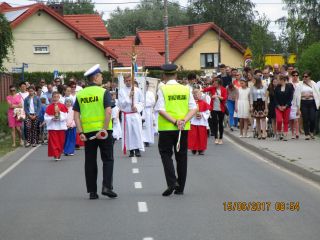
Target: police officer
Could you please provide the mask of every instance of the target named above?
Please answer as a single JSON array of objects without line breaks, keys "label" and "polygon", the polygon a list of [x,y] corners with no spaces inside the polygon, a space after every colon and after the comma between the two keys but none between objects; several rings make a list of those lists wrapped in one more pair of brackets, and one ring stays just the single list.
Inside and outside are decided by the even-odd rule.
[{"label": "police officer", "polygon": [[102,190],[101,194],[115,199],[118,195],[113,190],[113,168],[114,164],[113,151],[112,126],[111,115],[111,97],[110,93],[101,87],[103,81],[99,63],[91,68],[83,75],[89,79],[89,86],[78,92],[74,106],[74,117],[81,140],[85,142],[85,174],[87,190],[90,199],[95,199],[99,198],[97,191],[97,149],[99,146],[103,165],[103,175]]},{"label": "police officer", "polygon": [[[158,123],[159,139],[158,146],[164,169],[167,185],[167,189],[161,194],[164,196],[169,196],[174,192],[175,194],[182,195],[184,191],[187,173],[188,130],[190,129],[190,123],[189,121],[196,112],[198,110],[190,88],[187,86],[183,86],[176,81],[177,76],[176,72],[177,66],[174,64],[165,64],[161,66],[164,73],[163,77],[164,79],[165,85],[161,86],[158,92],[158,100],[154,110],[159,112]],[[172,157],[174,150],[177,169],[177,177]],[[180,142],[180,150],[177,149],[177,143],[179,140],[179,131],[181,131]]]}]

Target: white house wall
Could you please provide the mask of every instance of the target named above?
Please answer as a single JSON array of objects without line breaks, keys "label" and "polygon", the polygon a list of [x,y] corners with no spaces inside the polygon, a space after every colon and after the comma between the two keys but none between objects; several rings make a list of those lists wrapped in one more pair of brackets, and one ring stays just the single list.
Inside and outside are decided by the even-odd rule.
[{"label": "white house wall", "polygon": [[[74,71],[84,71],[86,70],[95,64],[101,64],[102,70],[108,70],[107,58],[105,57],[103,52],[98,49],[82,38],[77,39],[74,32],[45,12],[39,11],[25,20],[25,21],[13,29],[14,45],[14,53],[9,56],[9,61],[4,64],[8,71],[11,71],[12,67],[21,67],[22,63],[27,63],[28,67],[27,71],[31,72],[40,71],[51,71],[58,70],[59,72]],[[50,54],[33,54],[33,45],[49,45]]]}]

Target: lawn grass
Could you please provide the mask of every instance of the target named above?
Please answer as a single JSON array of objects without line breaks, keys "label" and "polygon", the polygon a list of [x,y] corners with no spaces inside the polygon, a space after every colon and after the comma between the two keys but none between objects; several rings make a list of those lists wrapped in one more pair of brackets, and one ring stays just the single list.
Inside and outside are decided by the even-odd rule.
[{"label": "lawn grass", "polygon": [[10,128],[9,130],[7,116],[8,106],[7,102],[0,102],[0,133],[6,133],[6,134],[10,133]]},{"label": "lawn grass", "polygon": [[17,147],[12,147],[12,139],[10,138],[6,139],[2,140],[4,141],[0,141],[0,158],[4,156],[6,154],[10,152],[15,150],[18,147],[19,147],[19,141],[16,142],[16,145]]},{"label": "lawn grass", "polygon": [[[8,126],[7,116],[8,104],[5,102],[0,102],[0,126],[1,140],[3,141],[0,141],[0,157],[4,156],[5,154],[14,150],[16,149],[12,147],[12,140],[11,138],[7,138],[7,136],[10,136],[10,132],[11,132],[10,128]],[[17,146],[19,146],[19,144],[17,141]]]}]

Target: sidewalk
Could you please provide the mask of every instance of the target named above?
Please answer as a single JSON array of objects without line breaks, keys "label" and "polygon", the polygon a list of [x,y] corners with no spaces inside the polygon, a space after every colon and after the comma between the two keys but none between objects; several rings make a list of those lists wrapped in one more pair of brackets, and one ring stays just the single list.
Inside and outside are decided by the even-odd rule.
[{"label": "sidewalk", "polygon": [[304,139],[304,136],[300,136],[300,139],[290,139],[286,142],[272,139],[273,138],[268,138],[265,140],[259,140],[256,138],[240,138],[238,129],[232,132],[225,128],[225,134],[237,143],[246,148],[266,158],[287,169],[299,174],[316,182],[320,183],[320,140],[317,136],[315,140],[310,140],[308,141]]}]

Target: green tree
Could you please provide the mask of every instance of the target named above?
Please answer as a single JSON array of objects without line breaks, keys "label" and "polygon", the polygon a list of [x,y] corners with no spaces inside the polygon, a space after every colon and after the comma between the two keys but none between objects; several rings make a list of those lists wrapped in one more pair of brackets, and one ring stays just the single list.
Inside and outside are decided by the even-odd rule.
[{"label": "green tree", "polygon": [[10,49],[12,50],[13,48],[13,37],[10,25],[3,14],[0,13],[0,71],[1,71],[5,70],[3,64],[4,64],[4,60],[7,59]]},{"label": "green tree", "polygon": [[320,41],[316,43],[315,43],[310,46],[304,51],[302,53],[299,59],[298,58],[297,66],[300,72],[302,72],[306,70],[310,70],[312,74],[312,76],[311,76],[313,80],[318,81],[320,80],[320,70],[319,66],[320,60]]},{"label": "green tree", "polygon": [[255,5],[249,0],[189,0],[190,5],[188,11],[190,16],[193,21],[198,22],[213,22],[223,29],[227,33],[237,41],[246,47],[250,41],[251,29],[255,19],[256,14],[253,9]]},{"label": "green tree", "polygon": [[98,12],[94,9],[95,7],[93,2],[91,1],[93,0],[59,0],[61,1],[54,0],[50,0],[46,2],[48,5],[55,4],[63,4],[63,13],[64,15],[77,14],[97,14]]},{"label": "green tree", "polygon": [[253,56],[252,63],[252,67],[257,68],[261,68],[264,66],[265,62],[264,55],[267,53],[272,53],[276,52],[275,45],[276,40],[274,35],[269,33],[268,29],[270,22],[265,16],[261,16],[258,20],[254,22],[250,36],[249,46],[252,51]]},{"label": "green tree", "polygon": [[[163,1],[155,0],[142,0],[141,3],[136,6],[136,8],[132,9],[127,8],[123,10],[117,8],[112,14],[111,12],[110,18],[107,22],[108,30],[113,38],[121,38],[125,36],[131,35],[135,35],[137,30],[141,29],[146,30],[156,30],[163,29]],[[169,2],[168,6],[169,26],[173,26],[182,25],[190,23],[190,19],[186,9],[181,8],[177,2]]]},{"label": "green tree", "polygon": [[320,40],[320,0],[284,0],[287,6],[288,13],[288,17],[285,22],[284,27],[286,31],[283,35],[284,35],[284,40],[288,42],[287,46],[289,51],[295,52],[299,54],[305,49],[312,44]]}]

